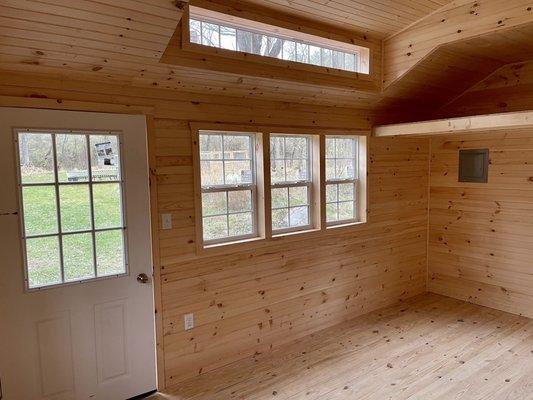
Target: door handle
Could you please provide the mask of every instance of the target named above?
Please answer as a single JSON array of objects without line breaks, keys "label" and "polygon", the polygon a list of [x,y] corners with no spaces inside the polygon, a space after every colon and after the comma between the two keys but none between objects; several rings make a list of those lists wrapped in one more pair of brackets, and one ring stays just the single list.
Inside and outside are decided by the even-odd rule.
[{"label": "door handle", "polygon": [[140,273],[136,278],[138,282],[144,284],[148,283],[149,279],[149,277],[144,273]]}]

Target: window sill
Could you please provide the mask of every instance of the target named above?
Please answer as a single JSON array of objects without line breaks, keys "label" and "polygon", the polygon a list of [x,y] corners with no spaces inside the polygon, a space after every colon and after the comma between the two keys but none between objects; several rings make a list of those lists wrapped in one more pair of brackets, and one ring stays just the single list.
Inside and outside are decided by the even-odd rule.
[{"label": "window sill", "polygon": [[327,230],[334,229],[351,227],[359,225],[362,225],[366,223],[366,221],[353,221],[349,222],[336,224],[328,225],[326,227]]}]

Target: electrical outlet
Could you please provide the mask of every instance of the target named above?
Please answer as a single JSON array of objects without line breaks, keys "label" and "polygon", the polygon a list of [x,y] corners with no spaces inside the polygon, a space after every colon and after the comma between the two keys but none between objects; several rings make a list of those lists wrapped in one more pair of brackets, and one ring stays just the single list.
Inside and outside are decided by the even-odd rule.
[{"label": "electrical outlet", "polygon": [[186,331],[190,330],[194,328],[194,315],[191,313],[184,315],[184,328]]},{"label": "electrical outlet", "polygon": [[166,213],[161,215],[162,223],[162,229],[169,230],[167,229],[172,229],[172,214],[168,213]]}]

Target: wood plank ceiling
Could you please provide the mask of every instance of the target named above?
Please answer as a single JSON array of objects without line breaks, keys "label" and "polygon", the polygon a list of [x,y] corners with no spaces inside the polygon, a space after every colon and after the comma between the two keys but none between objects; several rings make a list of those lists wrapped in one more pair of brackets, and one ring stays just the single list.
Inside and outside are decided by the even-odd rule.
[{"label": "wood plank ceiling", "polygon": [[[499,37],[483,38],[439,48],[404,78],[400,85],[389,88],[383,93],[365,93],[353,90],[226,73],[217,73],[161,63],[160,59],[175,31],[182,14],[183,0],[0,0],[0,70],[29,73],[63,78],[113,82],[129,86],[150,87],[198,93],[208,93],[239,97],[336,106],[371,110],[412,109],[413,103],[421,103],[432,109],[441,106],[469,88],[456,84],[460,80],[472,85],[502,65],[502,57],[520,59],[533,56],[531,51],[515,51],[530,47],[528,40],[532,32],[528,27],[511,33],[499,32]],[[267,0],[246,0],[309,19],[369,33],[381,38],[389,36],[436,10],[450,0]],[[386,122],[402,122],[398,119]]]}]

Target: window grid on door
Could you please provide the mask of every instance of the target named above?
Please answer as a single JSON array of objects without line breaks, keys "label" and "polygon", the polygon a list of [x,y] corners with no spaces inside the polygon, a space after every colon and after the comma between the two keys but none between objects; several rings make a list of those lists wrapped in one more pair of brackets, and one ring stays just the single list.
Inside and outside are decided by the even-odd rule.
[{"label": "window grid on door", "polygon": [[311,136],[298,135],[270,134],[271,192],[272,231],[276,234],[281,234],[311,228],[312,182],[312,163]]},{"label": "window grid on door", "polygon": [[[38,289],[123,275],[127,273],[125,212],[123,190],[124,181],[121,163],[121,143],[119,134],[107,132],[95,132],[89,133],[66,131],[43,131],[21,130],[16,133],[15,139],[18,149],[18,171],[20,194],[22,237],[24,256],[26,289]],[[32,182],[30,176],[23,171],[22,146],[38,135],[49,138],[50,145],[51,169],[48,179]],[[44,210],[50,206],[50,199],[37,199],[38,195],[28,196],[28,191],[47,191],[52,195],[55,211],[55,222],[48,231],[28,228],[38,213],[27,213],[33,208]],[[58,150],[58,137],[77,140],[76,146],[69,148],[87,159],[81,162],[81,171],[59,173],[59,159],[65,159],[65,148]],[[48,241],[48,245],[57,246],[57,265],[54,265],[54,249],[42,249],[32,243]],[[74,221],[88,216],[88,224],[72,228]],[[69,200],[65,193],[70,191],[80,198],[67,206]],[[42,270],[47,263],[51,271],[55,270],[55,277],[47,270],[42,279]],[[86,204],[79,202],[84,191],[87,193]],[[50,219],[50,213],[44,213],[44,218]],[[41,257],[48,253],[51,258]],[[86,148],[79,151],[80,145]],[[33,150],[25,149],[26,154]],[[89,212],[84,216],[84,209]],[[85,247],[85,255],[81,253]],[[31,157],[31,153],[24,156]]]},{"label": "window grid on door", "polygon": [[326,136],[326,143],[326,221],[329,226],[337,225],[354,222],[358,220],[356,199],[357,199],[358,180],[358,161],[357,157],[358,149],[358,138],[342,136]]}]

